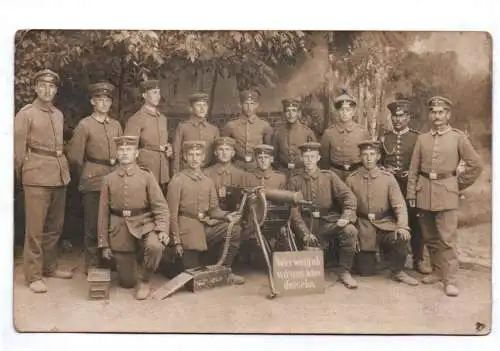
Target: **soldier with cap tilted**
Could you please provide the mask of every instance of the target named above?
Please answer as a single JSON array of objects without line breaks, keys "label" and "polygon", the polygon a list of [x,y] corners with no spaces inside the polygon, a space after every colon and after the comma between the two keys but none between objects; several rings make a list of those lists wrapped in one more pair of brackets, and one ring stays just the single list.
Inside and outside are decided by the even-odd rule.
[{"label": "soldier with cap tilted", "polygon": [[148,80],[141,83],[140,87],[145,103],[134,115],[129,118],[125,127],[125,134],[139,136],[139,145],[140,151],[138,160],[138,164],[151,170],[161,187],[164,193],[170,178],[169,169],[169,159],[172,155],[172,148],[168,141],[168,126],[167,119],[158,109],[161,97],[160,84],[159,80]]},{"label": "soldier with cap tilted", "polygon": [[[392,173],[395,177],[405,198],[406,194],[408,177],[408,171],[413,150],[417,139],[420,133],[416,130],[408,127],[412,115],[411,110],[411,102],[398,95],[398,99],[388,104],[387,107],[391,113],[391,118],[393,129],[392,131],[388,131],[380,138],[381,146],[381,165],[388,171]],[[408,218],[412,236],[411,243],[414,270],[424,274],[430,274],[429,268],[424,265],[423,259],[424,247],[420,229],[415,208],[408,208]]]},{"label": "soldier with cap tilted", "polygon": [[[241,228],[239,224],[240,216],[237,212],[223,211],[219,205],[219,198],[214,182],[200,170],[205,158],[205,145],[203,141],[185,141],[183,145],[183,156],[186,168],[174,176],[168,186],[167,199],[171,213],[171,230],[177,254],[182,257],[183,265],[185,269],[197,267],[204,258],[202,254],[208,250],[212,251],[221,243],[225,241],[230,222],[233,222],[231,237],[226,258],[222,264],[230,268],[239,249]],[[235,284],[244,284],[244,278],[231,273],[230,281]]]},{"label": "soldier with cap tilted", "polygon": [[204,162],[203,168],[213,164],[214,158],[214,142],[219,136],[219,129],[214,125],[207,121],[208,103],[209,98],[207,93],[192,93],[189,98],[191,117],[178,125],[173,136],[172,142],[173,152],[173,174],[177,173],[184,168],[182,153],[182,146],[184,141],[200,140],[205,142],[206,148],[206,158]]},{"label": "soldier with cap tilted", "polygon": [[418,281],[404,272],[404,268],[407,252],[407,244],[411,237],[409,230],[406,203],[396,180],[390,172],[381,169],[376,165],[380,159],[380,145],[378,141],[367,140],[358,144],[363,167],[357,170],[347,177],[346,182],[357,198],[358,234],[361,252],[376,252],[379,244],[385,247],[390,256],[391,277],[396,281],[411,285],[418,285]]},{"label": "soldier with cap tilted", "polygon": [[[135,136],[114,137],[117,149],[118,168],[103,178],[100,197],[98,220],[98,245],[102,250],[103,257],[108,260],[115,259],[119,282],[122,287],[129,288],[136,286],[136,299],[141,300],[148,298],[150,289],[149,282],[151,277],[158,267],[162,258],[164,248],[169,242],[169,210],[160,188],[152,172],[146,168],[137,166],[138,146],[139,138]],[[136,270],[137,266],[138,253],[141,253],[142,268],[138,278]]]},{"label": "soldier with cap tilted", "polygon": [[[320,170],[318,164],[320,157],[320,143],[310,142],[300,146],[302,160],[304,164],[304,170],[290,178],[288,189],[292,191],[298,191],[303,194],[304,200],[311,201],[311,206],[292,207],[291,220],[292,229],[304,241],[306,245],[317,240],[315,235],[319,238],[323,247],[327,247],[331,240],[338,240],[339,246],[339,279],[348,289],[353,289],[359,286],[350,273],[356,248],[357,230],[354,225],[356,218],[356,198],[352,192],[336,174],[329,170]],[[335,205],[340,204],[341,208]]]},{"label": "soldier with cap tilted", "polygon": [[299,146],[307,142],[316,142],[316,137],[314,132],[300,121],[301,111],[301,99],[288,98],[282,100],[285,123],[277,130],[273,137],[273,141],[275,157],[275,163],[280,171],[284,172],[295,173],[295,171],[304,168],[300,158],[300,153]]},{"label": "soldier with cap tilted", "polygon": [[[458,217],[459,197],[460,192],[474,183],[482,171],[481,160],[467,136],[461,131],[450,126],[452,102],[448,99],[440,96],[435,96],[428,101],[429,117],[432,123],[432,129],[418,137],[412,156],[408,177],[407,199],[411,207],[415,207],[420,211],[419,220],[425,244],[429,251],[433,273],[423,278],[422,282],[426,284],[433,284],[443,280],[446,296],[457,296],[459,292],[456,279],[458,264],[456,248]],[[457,175],[457,167],[462,159],[465,164],[464,171]]]},{"label": "soldier with cap tilted", "polygon": [[23,257],[24,263],[24,275],[31,291],[38,293],[47,292],[47,288],[41,276],[60,278],[72,278],[72,272],[65,271],[57,267],[57,243],[62,232],[64,221],[66,193],[66,187],[70,180],[69,168],[67,160],[63,152],[63,113],[53,105],[53,100],[57,92],[60,80],[58,74],[50,70],[46,69],[34,74],[34,87],[37,97],[32,103],[25,106],[16,114],[14,121],[14,163],[16,176],[24,187],[26,221],[24,251]]},{"label": "soldier with cap tilted", "polygon": [[258,106],[259,92],[254,90],[245,90],[240,93],[240,99],[243,115],[234,120],[229,121],[223,129],[221,135],[231,137],[236,140],[235,151],[236,149],[235,164],[246,171],[254,170],[256,166],[253,149],[255,145],[264,144],[270,145],[272,141],[273,130],[269,123],[260,118],[255,114]]},{"label": "soldier with cap tilted", "polygon": [[122,127],[117,120],[110,118],[109,113],[112,103],[113,85],[107,82],[99,82],[89,86],[91,97],[90,101],[94,110],[91,115],[80,120],[68,145],[68,159],[80,177],[78,189],[83,193],[84,225],[85,241],[84,239],[86,269],[100,266],[100,256],[98,252],[97,233],[97,221],[100,193],[103,177],[111,172],[116,167],[116,145],[112,139],[123,134]]},{"label": "soldier with cap tilted", "polygon": [[357,105],[355,99],[347,93],[344,89],[341,95],[335,98],[334,105],[338,112],[339,120],[331,126],[325,130],[321,139],[321,146],[322,168],[333,170],[344,181],[347,176],[361,165],[357,144],[363,140],[368,140],[370,136],[367,129],[363,126],[354,122],[353,119]]}]

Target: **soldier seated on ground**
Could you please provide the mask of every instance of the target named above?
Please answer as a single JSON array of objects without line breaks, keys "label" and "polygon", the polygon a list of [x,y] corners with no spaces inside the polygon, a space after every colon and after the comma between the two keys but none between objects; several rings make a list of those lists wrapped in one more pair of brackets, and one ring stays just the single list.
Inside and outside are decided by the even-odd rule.
[{"label": "soldier seated on ground", "polygon": [[[120,285],[125,288],[132,288],[137,285],[136,298],[142,300],[148,297],[150,289],[149,282],[150,278],[157,268],[163,255],[164,247],[168,244],[169,218],[169,209],[154,175],[148,169],[138,166],[136,162],[139,138],[132,136],[114,137],[117,147],[118,168],[103,178],[99,205],[98,226],[98,245],[102,252],[102,256],[106,259],[114,258]],[[142,256],[142,270],[138,279],[136,271],[138,256]]]},{"label": "soldier seated on ground", "polygon": [[[393,280],[410,285],[418,285],[418,281],[404,272],[404,267],[409,243],[411,236],[408,225],[408,218],[406,204],[396,179],[390,172],[381,169],[376,165],[380,158],[380,145],[378,141],[367,140],[359,143],[360,154],[362,162],[362,167],[347,177],[346,183],[355,195],[357,199],[358,235],[361,252],[375,252],[379,245],[385,247],[390,256],[390,263]],[[358,269],[364,265],[358,265]],[[365,274],[361,270],[359,274]]]},{"label": "soldier seated on ground", "polygon": [[[225,241],[228,230],[231,230],[231,236],[227,253],[222,265],[230,268],[239,249],[241,228],[239,222],[241,216],[236,212],[223,211],[220,207],[215,182],[202,172],[200,168],[204,161],[205,155],[205,145],[203,141],[185,141],[183,145],[183,157],[187,168],[174,175],[168,187],[167,200],[171,213],[171,222],[170,226],[177,255],[182,258],[182,269],[194,268],[201,265],[205,259]],[[244,284],[244,278],[231,273],[229,279],[234,284]]]}]

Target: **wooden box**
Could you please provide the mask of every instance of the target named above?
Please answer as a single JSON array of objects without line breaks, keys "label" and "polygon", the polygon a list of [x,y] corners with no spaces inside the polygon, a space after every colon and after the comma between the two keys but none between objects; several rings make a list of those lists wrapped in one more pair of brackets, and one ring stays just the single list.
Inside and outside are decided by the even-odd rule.
[{"label": "wooden box", "polygon": [[89,299],[94,300],[107,299],[109,298],[109,294],[111,278],[111,271],[108,269],[104,269],[94,268],[88,270],[87,280],[89,284]]}]

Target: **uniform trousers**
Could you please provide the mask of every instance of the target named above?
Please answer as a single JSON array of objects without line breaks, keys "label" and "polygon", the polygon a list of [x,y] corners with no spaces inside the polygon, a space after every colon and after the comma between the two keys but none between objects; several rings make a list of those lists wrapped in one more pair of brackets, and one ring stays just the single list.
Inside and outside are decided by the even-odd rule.
[{"label": "uniform trousers", "polygon": [[82,194],[84,216],[84,237],[85,257],[86,267],[96,267],[100,265],[100,257],[98,248],[97,233],[97,227],[99,206],[100,192],[96,191],[88,192]]},{"label": "uniform trousers", "polygon": [[49,274],[57,268],[57,243],[61,235],[64,222],[66,193],[66,186],[55,187],[24,186],[25,206],[25,219],[26,217],[24,252],[24,272],[26,281],[29,283],[42,279],[42,274]]},{"label": "uniform trousers", "polygon": [[[142,237],[141,239],[135,239],[136,249],[135,251],[126,252],[118,251],[113,251],[113,256],[115,260],[120,285],[125,288],[132,288],[136,285],[139,274],[139,279],[145,282],[149,281],[151,277],[158,267],[163,255],[164,246],[159,240],[155,232],[150,232]],[[138,264],[139,262],[141,265],[141,272],[137,274]]]},{"label": "uniform trousers", "polygon": [[331,240],[337,240],[339,250],[338,253],[338,265],[341,271],[350,271],[352,267],[356,244],[358,231],[353,224],[348,224],[343,227],[338,227],[335,222],[330,223],[321,219],[317,219],[317,227],[313,226],[312,232],[317,236],[323,248],[324,249],[328,248]]},{"label": "uniform trousers", "polygon": [[455,284],[458,267],[457,249],[456,244],[457,239],[458,211],[455,209],[440,211],[428,211],[420,210],[420,214],[419,220],[425,245],[427,246],[433,271],[440,275],[446,284]]}]

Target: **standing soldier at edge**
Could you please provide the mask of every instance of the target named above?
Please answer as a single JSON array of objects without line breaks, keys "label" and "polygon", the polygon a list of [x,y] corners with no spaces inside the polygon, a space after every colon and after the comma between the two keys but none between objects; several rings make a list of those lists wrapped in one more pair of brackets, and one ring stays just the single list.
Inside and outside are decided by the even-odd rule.
[{"label": "standing soldier at edge", "polygon": [[256,145],[263,144],[271,145],[272,141],[273,130],[268,122],[258,117],[255,113],[258,107],[259,92],[252,90],[245,90],[240,93],[240,98],[243,115],[234,120],[229,121],[223,129],[221,135],[231,137],[236,140],[235,151],[236,149],[235,161],[235,165],[246,171],[250,171],[254,170],[256,166],[253,149]]},{"label": "standing soldier at edge", "polygon": [[33,103],[25,106],[16,114],[14,121],[14,138],[15,172],[24,189],[25,201],[26,227],[23,259],[24,263],[24,275],[31,291],[38,293],[46,293],[47,287],[41,276],[68,279],[73,277],[72,272],[62,270],[57,267],[57,244],[63,229],[65,211],[66,187],[70,180],[69,168],[67,160],[63,152],[63,114],[53,104],[53,100],[58,90],[59,78],[58,74],[50,70],[46,69],[34,74],[36,98]]},{"label": "standing soldier at edge", "polygon": [[161,97],[160,85],[158,80],[149,80],[141,83],[140,87],[145,103],[127,122],[124,133],[126,135],[138,136],[140,138],[139,145],[140,151],[139,153],[138,164],[147,168],[152,171],[164,194],[166,193],[167,185],[170,178],[169,169],[169,159],[172,155],[172,148],[168,141],[168,134],[167,119],[158,109]]},{"label": "standing soldier at edge", "polygon": [[187,120],[179,124],[175,131],[172,142],[173,152],[173,174],[177,173],[185,167],[182,157],[182,146],[184,141],[188,141],[199,140],[204,141],[207,149],[205,150],[206,158],[202,169],[213,164],[214,158],[214,142],[220,136],[219,129],[215,126],[207,121],[208,103],[209,98],[207,94],[201,93],[194,93],[189,97],[190,109],[192,116]]},{"label": "standing soldier at edge", "polygon": [[334,107],[338,110],[339,120],[325,130],[321,139],[321,156],[323,169],[331,169],[344,181],[349,174],[361,166],[361,164],[358,147],[358,143],[364,140],[371,139],[368,130],[363,126],[354,122],[353,119],[357,105],[355,99],[348,94],[346,90],[342,90],[341,95],[334,99]]},{"label": "standing soldier at edge", "polygon": [[[429,251],[433,273],[423,278],[422,282],[426,284],[433,284],[443,280],[446,296],[457,296],[459,292],[456,280],[458,265],[456,248],[459,199],[459,192],[473,184],[482,172],[482,167],[480,158],[465,134],[449,125],[452,103],[447,98],[436,96],[428,100],[429,116],[433,126],[430,131],[418,137],[412,156],[408,177],[407,197],[410,207],[417,207],[420,213],[419,220],[425,244]],[[457,167],[462,159],[466,165],[464,171],[457,176]]]},{"label": "standing soldier at edge", "polygon": [[82,119],[78,124],[68,145],[68,159],[75,168],[80,178],[78,189],[82,192],[84,215],[84,229],[85,235],[84,239],[86,271],[91,267],[100,267],[100,256],[98,252],[97,227],[100,192],[102,184],[102,178],[113,170],[116,164],[116,146],[113,138],[123,135],[122,127],[117,120],[110,118],[108,114],[112,104],[112,97],[114,86],[106,82],[99,82],[89,86],[91,97],[90,101],[94,110],[91,115]]}]

